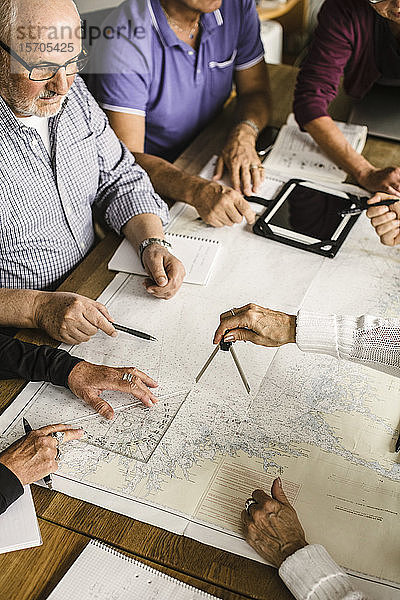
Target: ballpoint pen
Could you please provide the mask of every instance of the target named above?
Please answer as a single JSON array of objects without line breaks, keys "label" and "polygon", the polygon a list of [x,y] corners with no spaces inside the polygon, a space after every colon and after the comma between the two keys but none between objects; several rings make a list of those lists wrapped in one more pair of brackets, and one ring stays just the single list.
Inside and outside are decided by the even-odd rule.
[{"label": "ballpoint pen", "polygon": [[140,338],[153,341],[157,341],[157,338],[146,333],[115,323],[112,323],[115,329],[128,334],[133,335]]},{"label": "ballpoint pen", "polygon": [[367,200],[370,198],[364,197],[358,200],[356,207],[342,210],[339,214],[342,217],[350,215],[357,215],[361,214],[364,210],[368,210],[368,208],[384,206],[389,206],[395,203],[400,201],[400,198],[392,198],[388,199],[375,203],[371,204],[367,204]]},{"label": "ballpoint pen", "polygon": [[[51,475],[50,474],[42,478],[44,482],[51,491],[53,488]],[[28,434],[32,431],[32,428],[26,418],[23,418],[23,424],[25,433]]]}]

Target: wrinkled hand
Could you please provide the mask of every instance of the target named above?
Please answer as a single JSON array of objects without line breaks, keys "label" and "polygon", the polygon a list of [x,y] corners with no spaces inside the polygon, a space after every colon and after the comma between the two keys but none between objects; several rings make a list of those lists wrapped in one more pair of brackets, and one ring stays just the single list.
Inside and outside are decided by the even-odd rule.
[{"label": "wrinkled hand", "polygon": [[278,477],[273,483],[271,490],[271,496],[260,490],[255,490],[251,496],[257,502],[249,507],[250,516],[245,509],[241,515],[245,537],[250,546],[269,563],[278,568],[288,556],[307,545],[304,531],[297,516],[296,512],[287,499],[282,487],[281,481]]},{"label": "wrinkled hand", "polygon": [[[149,388],[156,388],[158,385],[154,380],[144,373],[133,367],[124,367],[118,368],[96,365],[83,361],[74,366],[68,377],[68,385],[72,392],[78,397],[84,400],[100,414],[107,419],[113,419],[114,413],[112,407],[104,400],[99,395],[104,391],[109,390],[129,393],[149,407],[158,401]],[[122,379],[123,373],[130,373],[134,376],[131,382]]]},{"label": "wrinkled hand", "polygon": [[240,223],[244,217],[249,224],[253,224],[256,217],[248,202],[243,197],[240,193],[231,188],[215,182],[207,182],[201,189],[194,200],[193,204],[204,222],[214,227],[231,226],[236,223]]},{"label": "wrinkled hand", "polygon": [[238,192],[242,192],[246,195],[250,195],[254,192],[256,192],[264,177],[264,170],[257,154],[255,146],[256,140],[255,132],[249,126],[245,125],[238,125],[232,132],[217,162],[213,180],[219,180],[223,177],[224,166],[226,166],[230,176],[233,188]]},{"label": "wrinkled hand", "polygon": [[112,318],[104,305],[88,298],[74,293],[54,292],[39,292],[35,300],[34,313],[34,322],[36,327],[44,330],[54,339],[71,344],[75,344],[88,341],[100,329],[110,336],[118,335],[110,322]]},{"label": "wrinkled hand", "polygon": [[373,203],[394,197],[383,193],[378,193],[368,200],[368,204],[372,205],[367,211],[366,215],[370,220],[382,244],[390,246],[394,246],[400,243],[400,201],[388,206],[373,207]]},{"label": "wrinkled hand", "polygon": [[144,286],[148,292],[158,298],[165,299],[169,299],[173,297],[181,287],[185,274],[185,269],[182,263],[164,247],[158,244],[151,244],[145,248],[142,258],[146,269],[151,277],[144,281]]},{"label": "wrinkled hand", "polygon": [[217,344],[223,339],[228,342],[233,342],[243,340],[247,340],[259,345],[270,347],[274,347],[295,342],[296,326],[296,318],[295,316],[272,310],[251,303],[243,307],[234,309],[234,316],[230,310],[220,315],[220,324],[215,333],[213,343]]},{"label": "wrinkled hand", "polygon": [[50,434],[57,431],[65,433],[64,442],[76,439],[80,439],[85,432],[81,429],[75,429],[73,425],[56,424],[58,425],[49,425],[33,431],[18,440],[0,454],[0,462],[12,471],[18,478],[22,485],[33,483],[58,470],[58,464],[55,459],[57,452],[57,440]]},{"label": "wrinkled hand", "polygon": [[400,196],[400,167],[388,167],[383,169],[373,168],[362,174],[358,179],[358,181],[362,187],[372,192],[385,192],[396,196]]}]

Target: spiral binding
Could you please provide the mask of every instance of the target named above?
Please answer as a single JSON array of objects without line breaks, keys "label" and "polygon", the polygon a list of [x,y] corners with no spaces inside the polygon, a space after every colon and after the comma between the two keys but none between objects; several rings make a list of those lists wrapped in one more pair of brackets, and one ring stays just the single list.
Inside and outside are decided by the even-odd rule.
[{"label": "spiral binding", "polygon": [[171,236],[178,237],[188,239],[196,240],[198,241],[211,243],[218,244],[220,243],[219,240],[212,240],[208,238],[203,238],[196,236],[191,236],[172,232],[168,232],[167,235],[173,237]]},{"label": "spiral binding", "polygon": [[114,548],[96,539],[90,541],[89,545],[96,546],[130,563],[143,568],[146,572],[156,576],[156,577],[164,579],[181,587],[193,593],[195,593],[206,600],[220,600],[220,599],[185,583],[166,574],[136,560],[123,554]]}]

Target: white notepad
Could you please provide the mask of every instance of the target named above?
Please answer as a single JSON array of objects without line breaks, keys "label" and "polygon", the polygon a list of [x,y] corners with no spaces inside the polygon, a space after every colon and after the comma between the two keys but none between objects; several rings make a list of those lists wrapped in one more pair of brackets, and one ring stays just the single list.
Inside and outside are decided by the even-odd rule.
[{"label": "white notepad", "polygon": [[30,486],[24,486],[24,494],[13,503],[5,512],[0,515],[0,554],[12,551],[41,545],[42,541],[31,492]]},{"label": "white notepad", "polygon": [[[166,240],[172,244],[172,254],[178,258],[184,265],[186,272],[185,282],[200,285],[206,285],[210,277],[211,273],[220,245],[219,241],[172,233],[166,233]],[[124,239],[113,256],[108,264],[108,270],[119,271],[141,275],[147,275],[140,262],[138,255],[128,240]]]},{"label": "white notepad", "polygon": [[48,600],[111,600],[165,600],[214,600],[217,598],[201,591],[164,574],[120,553],[96,540],[92,540],[86,547],[48,598]]}]

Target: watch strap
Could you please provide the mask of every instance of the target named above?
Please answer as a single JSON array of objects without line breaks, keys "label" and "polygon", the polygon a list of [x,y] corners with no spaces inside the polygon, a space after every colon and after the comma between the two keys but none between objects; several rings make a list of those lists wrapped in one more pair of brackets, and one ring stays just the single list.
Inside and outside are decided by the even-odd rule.
[{"label": "watch strap", "polygon": [[143,254],[145,249],[149,246],[153,244],[157,244],[162,246],[166,248],[172,248],[172,246],[169,242],[164,239],[160,238],[148,238],[144,240],[143,240],[139,247],[139,255],[142,266],[145,268],[143,261]]}]

